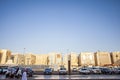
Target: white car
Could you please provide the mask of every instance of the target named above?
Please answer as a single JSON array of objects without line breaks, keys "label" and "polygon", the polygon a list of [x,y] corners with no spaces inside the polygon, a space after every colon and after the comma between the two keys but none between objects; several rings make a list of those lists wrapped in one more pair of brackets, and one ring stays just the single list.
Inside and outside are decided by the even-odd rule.
[{"label": "white car", "polygon": [[90,74],[90,70],[87,68],[83,68],[79,69],[79,74]]},{"label": "white car", "polygon": [[66,68],[62,67],[64,68],[60,68],[59,73],[60,74],[67,74],[67,72]]},{"label": "white car", "polygon": [[77,72],[77,68],[73,68],[72,71],[73,72]]},{"label": "white car", "polygon": [[96,74],[101,74],[101,70],[98,68],[92,67],[94,68],[91,68],[89,69],[91,73]]},{"label": "white car", "polygon": [[4,67],[2,72],[5,74],[8,70],[8,68],[6,67]]}]

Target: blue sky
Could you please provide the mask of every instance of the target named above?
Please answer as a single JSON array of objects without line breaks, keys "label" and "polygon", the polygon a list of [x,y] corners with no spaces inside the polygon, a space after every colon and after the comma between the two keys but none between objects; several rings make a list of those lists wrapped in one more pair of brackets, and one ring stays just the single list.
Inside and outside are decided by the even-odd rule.
[{"label": "blue sky", "polygon": [[99,50],[102,51],[120,51],[120,0],[0,0],[0,48],[3,49],[9,49],[13,52],[23,52],[25,47],[27,52],[40,53],[44,53],[53,52],[53,51],[65,53],[69,51],[78,52],[90,51],[94,52]]}]

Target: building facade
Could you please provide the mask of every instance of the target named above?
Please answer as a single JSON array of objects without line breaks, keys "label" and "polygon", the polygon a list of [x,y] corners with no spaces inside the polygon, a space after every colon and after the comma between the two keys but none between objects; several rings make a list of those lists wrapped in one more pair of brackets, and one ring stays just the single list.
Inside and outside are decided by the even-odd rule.
[{"label": "building facade", "polygon": [[36,56],[31,53],[27,53],[29,54],[25,54],[25,65],[34,65],[36,62]]},{"label": "building facade", "polygon": [[19,53],[14,53],[12,56],[13,63],[19,65],[24,65],[25,63],[25,56],[23,54]]},{"label": "building facade", "polygon": [[71,58],[70,56],[71,63],[71,67],[78,67],[78,54],[74,52],[71,52],[70,54]]},{"label": "building facade", "polygon": [[46,54],[35,54],[36,58],[35,66],[36,65],[48,65],[48,55]]},{"label": "building facade", "polygon": [[112,64],[113,64],[117,66],[119,65],[120,67],[120,52],[112,52],[111,54]]},{"label": "building facade", "polygon": [[35,65],[42,66],[40,65],[52,67],[57,70],[59,68],[62,66],[66,67],[68,70],[68,60],[70,60],[71,68],[77,67],[80,66],[107,66],[111,65],[116,66],[120,66],[120,54],[119,50],[118,52],[103,52],[99,51],[94,53],[95,52],[81,52],[78,57],[78,54],[74,52],[71,52],[66,54],[62,54],[57,52],[53,52],[46,54],[34,54],[30,53],[26,54],[18,53],[12,53],[12,55],[10,50],[2,49],[0,51],[0,65],[6,64],[21,65]]},{"label": "building facade", "polygon": [[61,53],[53,52],[51,53],[49,53],[48,56],[48,65],[57,69],[60,68],[58,67],[62,65],[62,57]]},{"label": "building facade", "polygon": [[81,52],[79,58],[79,65],[84,66],[95,66],[95,57],[93,52]]},{"label": "building facade", "polygon": [[62,60],[63,65],[62,63],[62,65],[67,69],[68,69],[68,54],[64,54]]},{"label": "building facade", "polygon": [[0,51],[0,64],[6,64],[6,62],[10,59],[11,55],[11,51],[10,50],[2,49]]},{"label": "building facade", "polygon": [[96,59],[96,65],[99,66],[106,66],[111,64],[111,57],[109,52],[101,52],[99,51],[95,53]]}]

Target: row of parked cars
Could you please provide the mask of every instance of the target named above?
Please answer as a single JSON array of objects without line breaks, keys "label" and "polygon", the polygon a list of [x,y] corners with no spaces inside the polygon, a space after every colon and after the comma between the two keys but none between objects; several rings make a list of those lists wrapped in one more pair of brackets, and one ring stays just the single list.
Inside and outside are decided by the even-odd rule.
[{"label": "row of parked cars", "polygon": [[0,66],[0,74],[5,74],[7,72],[8,68],[8,66]]},{"label": "row of parked cars", "polygon": [[[46,68],[44,71],[45,76],[47,74],[52,74],[53,70],[53,68]],[[58,70],[59,72],[59,74],[67,74],[67,72],[66,68],[62,67]]]},{"label": "row of parked cars", "polygon": [[[98,67],[86,67],[82,68],[78,68],[80,69],[74,68],[73,67],[72,72],[78,72],[80,74],[120,74],[120,68],[112,68],[102,67],[96,68]],[[67,72],[66,68],[62,67],[58,70],[59,74],[67,74]],[[47,68],[44,70],[44,74],[52,74],[53,70],[52,68]]]},{"label": "row of parked cars", "polygon": [[3,74],[7,76],[5,77],[11,77],[11,78],[15,77],[18,78],[22,77],[23,72],[26,71],[28,77],[32,77],[34,72],[32,69],[33,68],[27,67],[25,68],[17,66],[11,67],[5,66],[7,67],[0,67],[0,74]]},{"label": "row of parked cars", "polygon": [[81,68],[77,71],[79,71],[79,74],[120,74],[120,68],[113,68],[101,67],[97,68],[93,67],[89,68],[90,67],[86,68]]}]

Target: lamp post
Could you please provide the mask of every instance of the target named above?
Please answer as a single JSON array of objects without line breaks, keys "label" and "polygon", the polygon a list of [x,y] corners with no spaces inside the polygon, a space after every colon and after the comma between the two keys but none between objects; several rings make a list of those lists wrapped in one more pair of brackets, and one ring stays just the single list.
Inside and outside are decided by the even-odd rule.
[{"label": "lamp post", "polygon": [[24,48],[23,57],[23,63],[25,66],[25,49],[27,48]]}]

